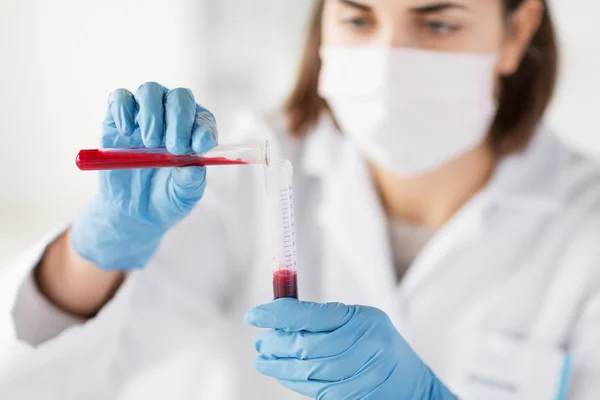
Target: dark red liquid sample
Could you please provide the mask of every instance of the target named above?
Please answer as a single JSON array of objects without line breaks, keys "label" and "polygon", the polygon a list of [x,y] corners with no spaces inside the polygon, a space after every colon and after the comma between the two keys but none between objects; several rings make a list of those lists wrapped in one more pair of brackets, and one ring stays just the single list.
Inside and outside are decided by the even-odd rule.
[{"label": "dark red liquid sample", "polygon": [[297,272],[289,269],[283,269],[277,271],[273,273],[273,283],[274,299],[285,298],[293,298],[298,299],[297,278]]},{"label": "dark red liquid sample", "polygon": [[240,159],[230,159],[222,157],[205,157],[193,155],[175,155],[165,152],[164,150],[153,152],[147,149],[129,149],[128,151],[93,149],[95,150],[81,150],[77,156],[76,160],[76,164],[79,169],[84,171],[99,170],[109,170],[151,168],[181,167],[190,166],[233,165],[243,165],[248,163]]}]

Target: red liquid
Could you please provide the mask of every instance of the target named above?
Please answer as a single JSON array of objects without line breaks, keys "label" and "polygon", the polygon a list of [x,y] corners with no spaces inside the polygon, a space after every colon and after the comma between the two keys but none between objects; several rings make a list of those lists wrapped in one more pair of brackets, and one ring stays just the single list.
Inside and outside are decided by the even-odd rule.
[{"label": "red liquid", "polygon": [[287,269],[283,269],[277,271],[273,273],[273,283],[274,299],[285,298],[293,298],[298,299],[297,280],[297,275],[296,271],[291,270]]},{"label": "red liquid", "polygon": [[94,150],[81,150],[76,159],[76,164],[79,169],[83,171],[100,170],[109,170],[151,168],[179,167],[194,166],[229,165],[244,165],[248,163],[240,159],[229,159],[222,157],[212,157],[206,158],[199,156],[181,155],[174,155],[161,150],[153,152],[145,149],[141,151],[125,151],[96,149]]}]

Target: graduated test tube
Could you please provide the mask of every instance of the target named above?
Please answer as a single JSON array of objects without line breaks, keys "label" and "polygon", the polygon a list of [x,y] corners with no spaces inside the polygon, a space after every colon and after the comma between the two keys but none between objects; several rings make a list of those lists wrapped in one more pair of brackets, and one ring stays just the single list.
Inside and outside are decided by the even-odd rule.
[{"label": "graduated test tube", "polygon": [[296,243],[292,186],[292,166],[290,162],[285,160],[274,160],[269,166],[265,167],[265,177],[269,224],[270,246],[270,262],[273,273],[273,283],[274,299],[285,298],[298,298],[296,259]]},{"label": "graduated test tube", "polygon": [[190,166],[236,165],[255,164],[269,165],[270,159],[268,141],[256,141],[244,143],[221,145],[217,146],[207,153],[200,154],[192,153],[184,155],[175,155],[168,152],[166,148],[151,149],[147,148],[124,148],[102,149],[81,150],[76,159],[76,164],[80,170],[88,171],[97,170],[109,170],[151,168],[183,167]]}]

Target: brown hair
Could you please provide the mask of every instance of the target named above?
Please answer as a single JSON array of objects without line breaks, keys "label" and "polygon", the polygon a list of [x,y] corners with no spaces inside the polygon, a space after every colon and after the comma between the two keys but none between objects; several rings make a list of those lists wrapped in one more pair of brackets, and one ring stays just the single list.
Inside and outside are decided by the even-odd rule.
[{"label": "brown hair", "polygon": [[[558,53],[553,23],[545,0],[542,0],[544,8],[541,24],[538,31],[534,36],[518,70],[513,75],[501,78],[498,103],[499,107],[490,131],[490,141],[497,155],[501,155],[522,149],[533,135],[551,99],[556,82],[558,66]],[[283,109],[288,118],[290,134],[299,137],[305,135],[317,122],[322,112],[329,110],[327,102],[318,95],[318,83],[321,64],[319,53],[322,38],[321,27],[325,0],[318,0],[313,13],[311,25],[296,84],[284,105]],[[524,0],[502,0],[508,16],[522,4]]]}]

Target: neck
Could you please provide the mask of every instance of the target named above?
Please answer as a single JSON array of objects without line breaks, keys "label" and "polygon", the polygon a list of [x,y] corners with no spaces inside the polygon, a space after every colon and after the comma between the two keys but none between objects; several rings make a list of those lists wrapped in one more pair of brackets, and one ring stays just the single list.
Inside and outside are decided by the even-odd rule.
[{"label": "neck", "polygon": [[375,165],[371,165],[372,174],[388,216],[393,219],[399,219],[416,224],[437,227],[444,225],[464,203],[485,186],[495,168],[495,158],[488,144],[482,145],[439,168],[417,177],[404,178],[393,175]]}]

